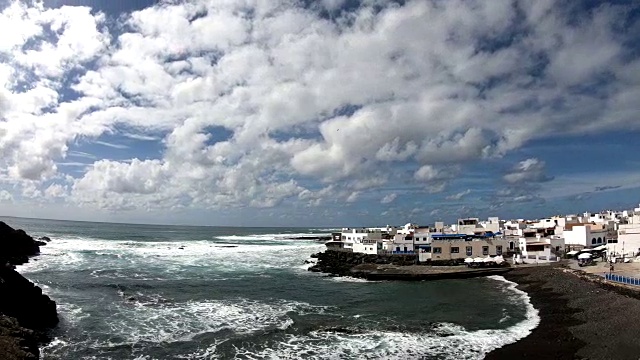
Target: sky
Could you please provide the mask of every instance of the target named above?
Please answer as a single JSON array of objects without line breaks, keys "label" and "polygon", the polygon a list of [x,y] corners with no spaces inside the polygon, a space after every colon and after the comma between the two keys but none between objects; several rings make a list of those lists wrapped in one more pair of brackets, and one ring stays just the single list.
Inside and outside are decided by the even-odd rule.
[{"label": "sky", "polygon": [[74,0],[14,1],[0,0],[0,177],[0,215],[97,221],[246,226],[357,226],[451,221],[459,217],[535,218],[564,213],[634,208],[640,203],[640,4],[636,1],[502,1],[264,0],[118,1]]}]

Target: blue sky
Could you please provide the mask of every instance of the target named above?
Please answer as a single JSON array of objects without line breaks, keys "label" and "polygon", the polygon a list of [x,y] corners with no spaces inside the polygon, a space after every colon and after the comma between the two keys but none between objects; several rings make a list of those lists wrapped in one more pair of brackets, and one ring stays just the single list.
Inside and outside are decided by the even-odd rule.
[{"label": "blue sky", "polygon": [[597,2],[459,1],[289,1],[185,2],[53,0],[40,4],[0,0],[1,21],[12,33],[0,42],[0,115],[0,207],[2,215],[88,220],[217,225],[329,226],[424,223],[466,216],[515,218],[635,207],[640,201],[640,7],[636,1]]}]

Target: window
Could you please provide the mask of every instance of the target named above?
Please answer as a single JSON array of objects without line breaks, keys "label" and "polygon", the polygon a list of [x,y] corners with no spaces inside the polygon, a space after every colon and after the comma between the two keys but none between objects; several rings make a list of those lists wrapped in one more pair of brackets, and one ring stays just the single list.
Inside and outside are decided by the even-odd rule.
[{"label": "window", "polygon": [[342,236],[342,238],[341,236],[342,240],[346,240],[346,236]]},{"label": "window", "polygon": [[608,238],[607,243],[611,244],[612,243],[618,243],[618,240],[616,239],[609,239]]},{"label": "window", "polygon": [[407,252],[407,247],[404,247],[404,252]]},{"label": "window", "polygon": [[441,247],[434,247],[433,249],[433,253],[439,254],[443,252],[442,251]]},{"label": "window", "polygon": [[451,247],[451,253],[459,253],[459,247]]},{"label": "window", "polygon": [[596,244],[596,238],[592,238],[592,244]]},{"label": "window", "polygon": [[502,247],[501,245],[497,245],[496,248],[496,255],[502,255]]},{"label": "window", "polygon": [[489,253],[489,247],[487,246],[483,246],[482,249],[483,255],[488,255]]},{"label": "window", "polygon": [[400,252],[400,247],[396,247],[396,251],[399,252]]},{"label": "window", "polygon": [[466,255],[468,256],[472,256],[473,251],[471,250],[473,249],[472,246],[467,246],[466,249]]},{"label": "window", "polygon": [[599,237],[597,240],[597,243],[601,243],[602,242],[602,238]]}]

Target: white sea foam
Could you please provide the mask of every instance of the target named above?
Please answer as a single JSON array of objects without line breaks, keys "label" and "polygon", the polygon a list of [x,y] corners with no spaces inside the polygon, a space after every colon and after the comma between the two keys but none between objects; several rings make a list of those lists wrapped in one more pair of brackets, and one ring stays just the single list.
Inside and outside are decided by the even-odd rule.
[{"label": "white sea foam", "polygon": [[339,277],[331,277],[327,278],[333,281],[337,282],[358,283],[375,283],[380,281],[370,281],[365,279],[353,277],[345,276],[341,276]]},{"label": "white sea foam", "polygon": [[238,334],[246,334],[270,328],[283,330],[292,325],[294,321],[287,316],[287,312],[306,313],[321,313],[325,311],[326,307],[291,301],[279,301],[268,303],[244,299],[235,300],[216,300],[197,302],[158,304],[158,306],[148,306],[144,303],[123,304],[114,310],[114,316],[112,321],[105,325],[109,327],[107,333],[114,338],[108,346],[114,346],[113,342],[136,343],[141,341],[158,343],[163,342],[186,341],[199,334],[219,331],[225,329],[231,330]]},{"label": "white sea foam", "polygon": [[283,233],[275,234],[261,234],[239,235],[217,236],[216,235],[215,239],[231,241],[270,241],[293,240],[299,240],[295,238],[306,238],[323,237],[330,236],[330,233],[319,233],[311,232],[309,233],[301,233],[281,234]]},{"label": "white sea foam", "polygon": [[312,242],[293,240],[289,242],[276,244],[249,244],[239,241],[235,244],[222,244],[206,240],[175,242],[120,241],[75,237],[56,239],[43,247],[39,261],[32,261],[20,267],[20,271],[27,274],[49,269],[54,269],[62,271],[69,269],[90,271],[94,277],[128,278],[132,277],[143,280],[156,280],[168,277],[175,279],[183,278],[183,272],[196,268],[208,268],[215,269],[216,273],[245,272],[260,272],[274,268],[297,268],[311,253],[321,251],[324,245]]},{"label": "white sea foam", "polygon": [[527,294],[515,288],[516,284],[495,275],[492,279],[507,283],[506,291],[518,298],[526,316],[525,320],[506,329],[489,329],[470,331],[457,324],[442,323],[431,328],[429,332],[418,334],[413,333],[389,331],[367,331],[360,333],[347,333],[328,331],[313,331],[305,335],[288,334],[285,341],[258,351],[241,348],[237,350],[236,357],[254,359],[291,359],[295,358],[318,359],[342,359],[346,358],[361,359],[419,359],[427,356],[445,359],[481,359],[490,351],[526,337],[539,323],[538,311],[531,304]]},{"label": "white sea foam", "polygon": [[56,349],[57,349],[68,346],[69,342],[62,339],[58,337],[57,337],[52,340],[52,341],[45,345],[41,347],[40,348],[40,357],[44,359],[46,359],[48,355],[54,351]]}]

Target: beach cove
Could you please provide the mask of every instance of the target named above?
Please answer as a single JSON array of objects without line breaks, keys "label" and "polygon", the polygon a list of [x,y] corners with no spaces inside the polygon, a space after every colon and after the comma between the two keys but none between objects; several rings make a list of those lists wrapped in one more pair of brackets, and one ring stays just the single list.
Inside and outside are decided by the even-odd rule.
[{"label": "beach cove", "polygon": [[512,359],[516,358],[541,359],[638,359],[640,355],[640,343],[637,339],[637,335],[640,331],[640,292],[630,289],[590,280],[560,266],[547,266],[516,269],[504,275],[506,279],[519,283],[518,288],[528,293],[535,308],[539,311],[541,323],[529,336],[517,342],[493,351],[487,355],[486,359]]},{"label": "beach cove", "polygon": [[5,220],[15,228],[24,228],[31,236],[49,236],[51,240],[37,259],[19,267],[21,273],[36,284],[57,303],[60,322],[51,332],[52,341],[40,349],[43,359],[94,358],[142,358],[163,359],[180,357],[198,359],[261,358],[356,359],[481,359],[492,350],[527,336],[539,322],[526,294],[501,276],[424,282],[372,281],[349,277],[333,277],[307,271],[309,255],[322,250],[323,244],[316,241],[291,239],[327,233],[327,229],[225,228],[134,225],[67,222],[12,218]]}]

